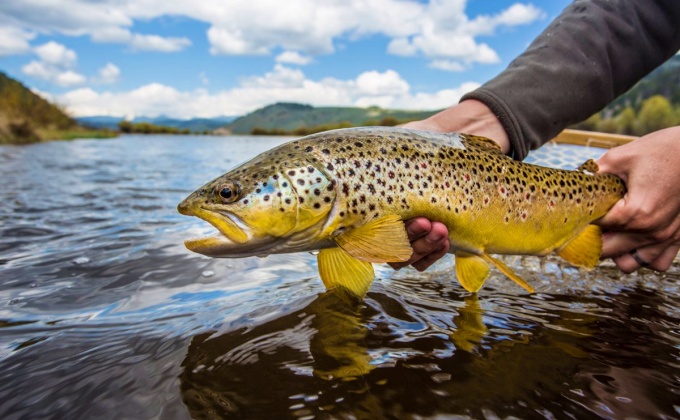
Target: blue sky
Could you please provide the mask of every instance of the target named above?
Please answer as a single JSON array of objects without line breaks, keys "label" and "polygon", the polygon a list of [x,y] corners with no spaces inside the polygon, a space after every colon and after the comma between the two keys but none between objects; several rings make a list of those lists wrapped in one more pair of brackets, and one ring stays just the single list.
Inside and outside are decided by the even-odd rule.
[{"label": "blue sky", "polygon": [[460,96],[502,71],[570,2],[566,0],[530,2],[475,0],[288,0],[284,2],[269,0],[4,0],[0,2],[0,69],[39,93],[64,106],[74,116],[106,115],[131,117],[164,115],[179,118],[240,115],[278,101],[302,102],[318,106],[376,106],[405,109],[439,109],[457,102]]}]

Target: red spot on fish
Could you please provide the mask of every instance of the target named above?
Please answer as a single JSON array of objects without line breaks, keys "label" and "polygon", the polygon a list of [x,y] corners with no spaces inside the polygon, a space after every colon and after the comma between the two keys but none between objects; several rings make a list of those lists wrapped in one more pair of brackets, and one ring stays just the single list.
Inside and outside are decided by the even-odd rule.
[{"label": "red spot on fish", "polygon": [[470,181],[470,175],[468,174],[464,174],[464,177],[467,183],[468,182]]}]

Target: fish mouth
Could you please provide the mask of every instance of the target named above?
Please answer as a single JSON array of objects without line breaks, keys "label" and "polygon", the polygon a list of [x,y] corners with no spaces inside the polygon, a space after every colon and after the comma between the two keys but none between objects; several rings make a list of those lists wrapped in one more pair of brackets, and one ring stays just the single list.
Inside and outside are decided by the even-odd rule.
[{"label": "fish mouth", "polygon": [[227,249],[235,245],[244,244],[250,239],[245,226],[238,217],[230,213],[201,208],[188,209],[185,207],[180,209],[180,213],[197,217],[206,221],[216,228],[220,234],[212,236],[186,240],[184,244],[190,250],[204,255],[213,256],[224,253]]}]

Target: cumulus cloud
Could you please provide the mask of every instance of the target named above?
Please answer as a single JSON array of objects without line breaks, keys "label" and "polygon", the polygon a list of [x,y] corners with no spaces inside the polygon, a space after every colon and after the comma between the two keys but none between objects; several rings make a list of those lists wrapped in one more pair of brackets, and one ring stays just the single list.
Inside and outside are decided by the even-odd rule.
[{"label": "cumulus cloud", "polygon": [[275,60],[279,63],[301,65],[306,65],[310,64],[313,60],[311,57],[303,55],[296,51],[284,51],[277,56]]},{"label": "cumulus cloud", "polygon": [[77,56],[75,52],[56,42],[51,41],[34,48],[34,53],[38,56],[39,60],[34,60],[22,67],[22,72],[29,76],[48,81],[64,87],[68,87],[78,85],[85,83],[86,79],[83,75],[78,73],[74,70],[77,60]]},{"label": "cumulus cloud", "polygon": [[[495,15],[485,15],[469,18],[465,12],[466,0],[430,0],[429,4],[414,0],[345,0],[287,0],[284,8],[275,0],[250,0],[210,1],[180,0],[161,2],[157,0],[129,0],[92,2],[87,0],[65,0],[58,2],[46,2],[42,0],[23,0],[19,2],[0,2],[0,22],[8,22],[13,29],[4,40],[6,51],[24,51],[28,33],[57,33],[72,36],[90,36],[93,41],[123,43],[138,51],[174,52],[190,47],[191,41],[184,37],[165,37],[155,34],[144,35],[130,32],[135,22],[168,16],[181,16],[208,24],[207,36],[212,54],[246,55],[264,55],[280,49],[286,51],[277,57],[279,63],[300,64],[308,61],[309,56],[332,53],[336,48],[336,43],[374,35],[385,36],[390,40],[388,53],[406,56],[421,56],[431,60],[457,60],[462,63],[496,63],[499,57],[488,45],[478,42],[476,36],[493,34],[499,28],[528,24],[544,16],[541,10],[530,4],[516,3]],[[0,54],[4,48],[0,42]]]},{"label": "cumulus cloud", "polygon": [[118,81],[121,73],[119,68],[115,65],[111,63],[107,63],[106,65],[98,70],[98,75],[94,79],[95,82],[106,84],[110,84],[114,83]]},{"label": "cumulus cloud", "polygon": [[0,56],[4,56],[28,53],[31,49],[30,45],[30,41],[35,37],[35,33],[23,29],[0,24]]},{"label": "cumulus cloud", "polygon": [[130,91],[108,91],[98,92],[90,88],[83,88],[72,90],[55,98],[60,103],[66,106],[73,116],[105,115],[133,117],[166,115],[174,118],[211,117],[226,115],[241,115],[277,101],[291,101],[320,106],[369,106],[376,105],[389,108],[412,109],[440,109],[456,103],[463,94],[479,86],[475,83],[466,83],[456,88],[432,92],[412,92],[408,83],[394,70],[364,72],[352,79],[325,78],[318,80],[309,79],[298,69],[294,69],[278,64],[270,72],[243,80],[240,85],[234,88],[217,92],[210,92],[203,88],[184,91],[158,83],[151,83]]},{"label": "cumulus cloud", "polygon": [[129,41],[130,46],[136,51],[174,52],[183,50],[186,47],[191,45],[191,41],[189,39],[182,37],[163,37],[156,35],[147,35],[133,34]]}]

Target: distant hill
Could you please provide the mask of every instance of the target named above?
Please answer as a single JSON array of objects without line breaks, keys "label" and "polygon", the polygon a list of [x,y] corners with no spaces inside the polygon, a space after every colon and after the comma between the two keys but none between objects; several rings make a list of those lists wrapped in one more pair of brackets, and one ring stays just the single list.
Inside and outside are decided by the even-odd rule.
[{"label": "distant hill", "polygon": [[605,111],[617,112],[627,106],[631,106],[634,110],[639,111],[644,100],[656,95],[660,95],[664,97],[674,106],[680,106],[680,55],[676,55],[644,78],[628,91],[622,95],[605,108]]},{"label": "distant hill", "polygon": [[65,130],[77,126],[75,121],[67,116],[64,112],[44,99],[32,92],[21,83],[0,72],[0,143],[29,143],[41,140],[38,130],[42,128]]},{"label": "distant hill", "polygon": [[234,134],[249,134],[254,132],[279,130],[285,132],[292,132],[301,128],[310,128],[319,126],[344,124],[353,126],[370,125],[378,125],[385,120],[404,122],[428,117],[438,111],[417,111],[389,110],[376,107],[363,108],[355,107],[315,107],[308,105],[293,103],[277,103],[257,110],[235,120],[223,128]]},{"label": "distant hill", "polygon": [[594,131],[640,136],[670,126],[680,125],[680,56],[676,55],[640,81],[628,91],[608,105],[602,110],[583,122],[577,124],[572,128]]},{"label": "distant hill", "polygon": [[[132,120],[131,123],[148,123],[160,126],[176,128],[181,130],[187,129],[193,132],[201,132],[210,131],[228,124],[238,117],[233,117],[225,116],[213,118],[196,118],[184,120],[171,118],[163,116],[157,117],[139,117]],[[120,122],[125,119],[122,117],[100,116],[92,116],[88,117],[77,117],[76,120],[80,123],[89,127],[117,130]]]}]

